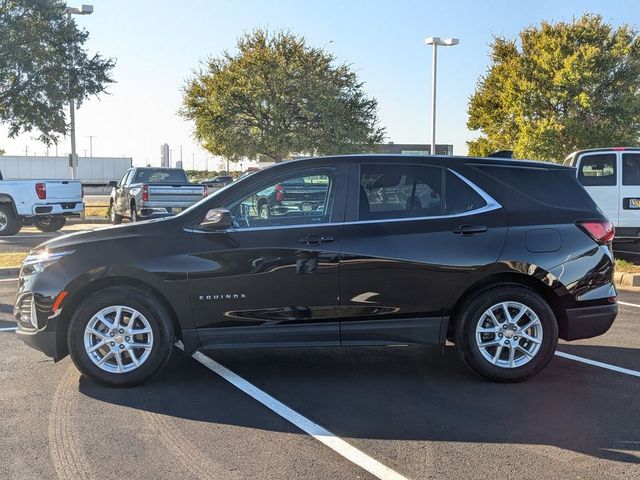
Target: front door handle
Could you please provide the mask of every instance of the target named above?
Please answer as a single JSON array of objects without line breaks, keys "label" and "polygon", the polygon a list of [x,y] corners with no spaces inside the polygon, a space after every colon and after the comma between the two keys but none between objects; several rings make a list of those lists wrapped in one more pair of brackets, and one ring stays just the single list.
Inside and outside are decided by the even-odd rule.
[{"label": "front door handle", "polygon": [[300,243],[304,243],[308,245],[317,245],[334,241],[334,238],[331,236],[308,235],[300,239]]},{"label": "front door handle", "polygon": [[451,230],[456,234],[466,235],[470,235],[478,233],[483,233],[487,231],[487,227],[485,226],[462,225],[461,225]]}]

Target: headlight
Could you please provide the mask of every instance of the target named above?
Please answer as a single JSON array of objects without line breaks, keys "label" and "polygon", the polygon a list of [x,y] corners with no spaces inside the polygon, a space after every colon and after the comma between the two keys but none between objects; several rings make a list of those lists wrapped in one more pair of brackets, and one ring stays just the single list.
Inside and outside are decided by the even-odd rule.
[{"label": "headlight", "polygon": [[73,250],[56,252],[51,252],[47,250],[40,250],[42,251],[31,252],[24,260],[21,273],[23,276],[35,274],[40,272],[49,265],[56,262],[62,258],[73,253]]}]

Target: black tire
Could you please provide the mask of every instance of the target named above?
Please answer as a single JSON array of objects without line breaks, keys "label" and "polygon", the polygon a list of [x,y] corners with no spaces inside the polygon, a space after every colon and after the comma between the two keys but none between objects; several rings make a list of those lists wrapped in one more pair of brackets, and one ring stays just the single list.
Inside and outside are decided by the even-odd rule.
[{"label": "black tire", "polygon": [[137,222],[138,220],[138,216],[136,206],[134,202],[131,203],[130,212],[130,218],[131,222]]},{"label": "black tire", "polygon": [[[175,339],[174,327],[169,313],[155,296],[144,290],[135,288],[111,287],[92,294],[76,308],[70,321],[67,338],[70,355],[74,363],[81,373],[92,380],[108,386],[119,387],[126,387],[136,385],[146,381],[161,370],[169,360]],[[153,337],[152,346],[148,355],[141,365],[131,371],[120,373],[106,371],[94,363],[85,349],[85,329],[95,314],[111,306],[122,306],[134,309],[144,316],[150,326]],[[104,345],[107,349],[111,347]]]},{"label": "black tire", "polygon": [[122,221],[123,217],[120,215],[116,213],[114,202],[112,201],[110,204],[109,211],[110,219],[112,224],[114,225],[118,225],[122,223]]},{"label": "black tire", "polygon": [[66,222],[66,218],[63,216],[43,216],[34,218],[34,226],[39,230],[43,232],[54,232],[59,230],[65,226]]},{"label": "black tire", "polygon": [[6,203],[2,203],[0,206],[0,236],[9,236],[13,235],[17,233],[21,230],[23,224],[21,218],[16,215],[14,210],[11,204]]},{"label": "black tire", "polygon": [[[526,379],[542,371],[553,357],[558,341],[558,327],[555,315],[548,303],[536,292],[524,286],[509,284],[494,287],[483,291],[465,304],[462,308],[455,325],[455,340],[458,351],[464,363],[479,375],[492,381],[505,382],[518,382]],[[538,317],[543,339],[531,358],[521,365],[512,367],[495,365],[483,355],[476,339],[476,328],[481,321],[488,328],[496,328],[496,333],[479,333],[484,344],[495,341],[510,343],[509,347],[503,346],[499,353],[496,346],[483,349],[486,355],[497,354],[498,362],[507,362],[512,346],[521,358],[528,357],[517,349],[516,345],[523,345],[525,349],[535,349],[535,343],[518,336],[516,331],[501,330],[505,325],[496,326],[483,314],[490,308],[504,302],[516,302],[529,308]],[[528,320],[523,316],[518,326],[524,327]],[[529,336],[532,330],[525,330]],[[507,333],[514,336],[507,339]],[[497,321],[505,320],[505,315]],[[528,318],[533,318],[527,313]]]},{"label": "black tire", "polygon": [[261,204],[259,208],[259,218],[264,219],[269,219],[270,215],[269,207],[268,203],[264,202],[266,203]]}]

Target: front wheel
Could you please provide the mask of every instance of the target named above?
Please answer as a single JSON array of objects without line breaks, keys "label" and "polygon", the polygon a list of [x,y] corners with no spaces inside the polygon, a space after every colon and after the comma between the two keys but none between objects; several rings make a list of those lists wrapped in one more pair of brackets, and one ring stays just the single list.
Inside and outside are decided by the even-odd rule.
[{"label": "front wheel", "polygon": [[511,285],[507,285],[483,291],[463,307],[455,327],[455,337],[457,348],[464,363],[478,374],[490,380],[504,382],[514,382],[521,381],[540,372],[550,361],[556,349],[558,338],[558,327],[554,313],[546,301],[534,291],[526,287]]},{"label": "front wheel", "polygon": [[111,202],[110,207],[110,219],[112,224],[114,225],[118,225],[122,223],[122,219],[123,217],[116,212],[115,202]]},{"label": "front wheel", "polygon": [[44,216],[40,217],[36,217],[33,222],[35,227],[39,230],[43,232],[54,232],[59,230],[65,226],[66,222],[66,218],[63,216]]},{"label": "front wheel", "polygon": [[265,203],[260,206],[259,211],[259,218],[266,220],[268,220],[270,217],[269,204]]},{"label": "front wheel", "polygon": [[170,358],[174,340],[174,328],[169,314],[158,299],[147,291],[134,288],[112,287],[95,293],[87,298],[75,311],[70,322],[67,339],[71,358],[76,366],[84,375],[97,382],[110,386],[125,387],[142,383],[161,370]]},{"label": "front wheel", "polygon": [[131,222],[137,222],[138,220],[138,216],[136,207],[135,203],[132,203],[131,206],[130,214],[130,218]]}]

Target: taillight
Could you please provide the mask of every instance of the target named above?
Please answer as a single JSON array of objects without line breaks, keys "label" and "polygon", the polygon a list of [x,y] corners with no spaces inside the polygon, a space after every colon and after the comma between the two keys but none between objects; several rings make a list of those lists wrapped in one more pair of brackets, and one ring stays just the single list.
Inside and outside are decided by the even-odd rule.
[{"label": "taillight", "polygon": [[615,235],[615,229],[612,223],[608,220],[588,220],[575,222],[578,227],[579,227],[599,244],[604,245],[612,244],[611,243]]},{"label": "taillight", "polygon": [[142,201],[146,202],[150,200],[149,199],[148,185],[144,184],[142,186]]},{"label": "taillight", "polygon": [[284,193],[283,188],[281,184],[276,184],[275,187],[275,199],[278,203],[279,202],[283,201],[284,197]]},{"label": "taillight", "polygon": [[35,188],[38,199],[42,200],[46,199],[46,184],[44,183],[35,183]]}]

